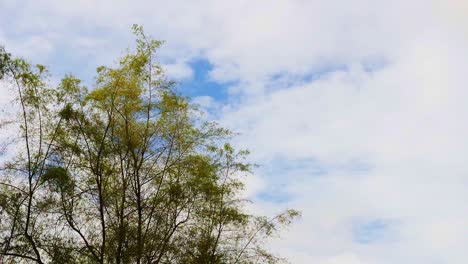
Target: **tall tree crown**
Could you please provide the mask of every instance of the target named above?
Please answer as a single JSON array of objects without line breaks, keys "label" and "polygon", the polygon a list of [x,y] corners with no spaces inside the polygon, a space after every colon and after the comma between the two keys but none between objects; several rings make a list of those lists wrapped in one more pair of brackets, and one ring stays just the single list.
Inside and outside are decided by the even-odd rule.
[{"label": "tall tree crown", "polygon": [[216,124],[197,119],[197,109],[176,92],[173,82],[167,79],[162,68],[157,62],[155,53],[162,43],[145,35],[140,26],[134,26],[137,48],[123,56],[114,67],[98,67],[94,89],[87,89],[77,77],[66,75],[58,87],[49,87],[47,83],[48,70],[42,65],[32,66],[23,59],[15,58],[0,49],[0,78],[15,87],[19,109],[18,119],[3,122],[19,128],[20,134],[14,142],[17,154],[3,163],[0,178],[0,263],[198,263],[277,263],[283,260],[265,250],[263,244],[266,238],[272,236],[280,226],[289,224],[299,213],[294,210],[288,210],[270,219],[249,214],[243,207],[245,200],[240,196],[243,186],[242,177],[249,174],[251,167],[246,158],[248,151],[237,151],[228,143],[232,133]]}]

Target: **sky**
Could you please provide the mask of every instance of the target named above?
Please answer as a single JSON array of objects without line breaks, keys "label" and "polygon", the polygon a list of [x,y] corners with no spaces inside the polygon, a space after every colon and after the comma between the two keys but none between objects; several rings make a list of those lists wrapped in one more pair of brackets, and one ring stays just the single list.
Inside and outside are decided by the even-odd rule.
[{"label": "sky", "polygon": [[[62,1],[54,0],[0,0],[0,41],[10,52],[50,67],[53,81],[70,72],[92,84],[95,68],[100,65],[111,65],[133,42],[130,26],[135,23],[143,25],[147,34],[165,42],[158,55],[169,76],[178,82],[178,89],[205,110],[207,118],[240,133],[233,144],[251,150],[251,160],[261,165],[248,179],[246,194],[255,202],[250,209],[271,216],[285,208],[302,210],[302,218],[269,245],[274,251],[298,264],[412,264],[465,263],[468,258],[468,114],[466,79],[468,71],[468,2],[461,0],[213,0],[172,1],[142,0],[137,1],[101,0]],[[11,95],[4,87],[0,87],[0,102]]]}]

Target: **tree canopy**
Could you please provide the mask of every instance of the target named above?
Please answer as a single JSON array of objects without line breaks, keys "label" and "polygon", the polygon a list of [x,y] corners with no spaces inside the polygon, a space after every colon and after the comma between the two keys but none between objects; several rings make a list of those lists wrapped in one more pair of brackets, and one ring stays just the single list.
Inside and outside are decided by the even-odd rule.
[{"label": "tree canopy", "polygon": [[176,91],[174,83],[168,80],[154,53],[162,43],[145,35],[141,27],[135,25],[136,49],[127,53],[113,67],[99,66],[93,89],[87,89],[80,80],[72,75],[65,76],[57,87],[52,87],[48,81],[49,74],[45,66],[31,64],[0,49],[0,78],[14,88],[17,95],[18,115],[3,120],[1,130],[18,129],[18,136],[4,143],[10,145],[8,156],[4,154],[0,175],[0,263],[186,263],[191,264],[278,263],[284,260],[266,250],[264,245],[265,239],[275,234],[279,227],[289,224],[299,213],[292,209],[270,218],[252,215],[244,207],[246,201],[242,198],[243,178],[249,174],[252,166],[247,159],[248,151],[235,149],[228,143],[234,134],[212,122],[207,122],[198,118],[197,107]]}]

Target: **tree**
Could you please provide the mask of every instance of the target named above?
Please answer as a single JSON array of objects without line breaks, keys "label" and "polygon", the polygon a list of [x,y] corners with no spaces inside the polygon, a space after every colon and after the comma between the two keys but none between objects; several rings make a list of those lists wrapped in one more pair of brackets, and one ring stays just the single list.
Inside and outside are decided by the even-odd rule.
[{"label": "tree", "polygon": [[289,224],[299,213],[294,210],[288,210],[270,219],[249,214],[244,210],[245,201],[239,196],[243,186],[242,177],[249,174],[251,167],[246,158],[248,151],[237,151],[228,143],[233,134],[215,124],[197,119],[197,109],[175,91],[173,82],[168,81],[154,54],[162,43],[145,35],[141,27],[133,26],[137,41],[136,50],[122,57],[116,67],[98,67],[95,87],[90,91],[74,76],[66,75],[57,88],[47,86],[47,69],[41,65],[32,66],[23,59],[14,58],[2,48],[0,52],[0,78],[15,86],[20,112],[16,122],[5,120],[4,125],[15,126],[20,130],[18,140],[12,141],[17,151],[2,165],[0,179],[0,263],[199,263],[277,263],[283,260],[268,252],[262,245],[265,239],[275,234],[278,227]]}]

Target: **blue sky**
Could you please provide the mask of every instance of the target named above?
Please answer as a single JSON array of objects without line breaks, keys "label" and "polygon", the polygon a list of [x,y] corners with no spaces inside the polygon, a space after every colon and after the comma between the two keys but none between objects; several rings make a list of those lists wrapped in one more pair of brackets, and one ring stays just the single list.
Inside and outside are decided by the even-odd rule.
[{"label": "blue sky", "polygon": [[[217,1],[91,0],[74,1],[42,0],[0,0],[0,41],[10,52],[51,67],[51,82],[57,82],[64,74],[72,72],[91,86],[96,66],[113,64],[125,48],[132,47],[131,24],[142,24],[147,33],[166,42],[157,54],[169,77],[177,81],[179,91],[201,105],[207,113],[206,117],[240,133],[233,141],[237,147],[251,149],[251,160],[262,165],[248,179],[245,195],[256,201],[248,209],[271,216],[289,206],[303,211],[303,218],[269,247],[298,264],[314,263],[323,264],[466,263],[468,236],[468,209],[466,205],[468,178],[468,123],[466,78],[468,70],[468,6],[464,0],[359,0]],[[8,91],[0,85],[0,101],[9,97]]]},{"label": "blue sky", "polygon": [[192,71],[192,75],[189,79],[178,82],[177,88],[181,93],[187,96],[192,98],[202,96],[209,96],[218,102],[225,103],[228,99],[228,87],[234,83],[219,83],[215,81],[210,78],[210,72],[212,71],[213,67],[209,61],[205,59],[195,59],[187,63]]}]

